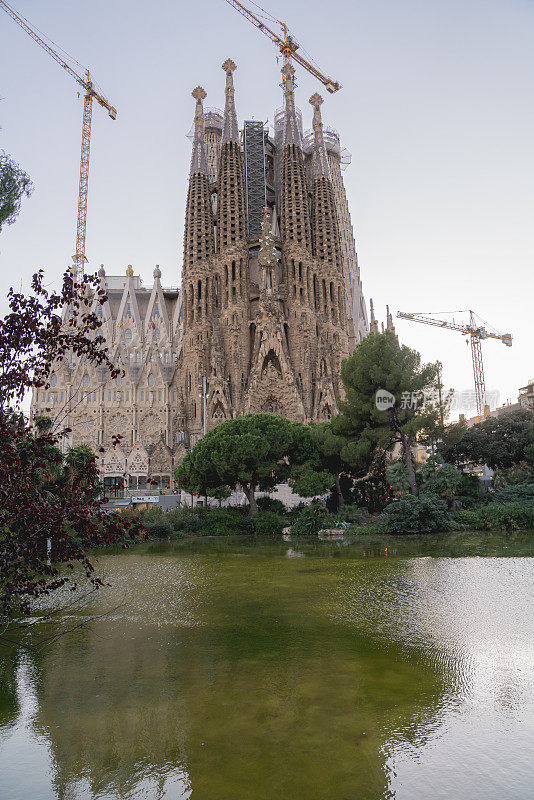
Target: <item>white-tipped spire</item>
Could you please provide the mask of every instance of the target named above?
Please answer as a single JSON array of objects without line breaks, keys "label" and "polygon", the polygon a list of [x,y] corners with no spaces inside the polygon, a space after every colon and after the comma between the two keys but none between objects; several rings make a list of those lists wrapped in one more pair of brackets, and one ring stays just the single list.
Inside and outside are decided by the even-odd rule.
[{"label": "white-tipped spire", "polygon": [[323,128],[320,107],[324,100],[317,92],[311,96],[309,101],[314,109],[313,119],[314,141],[314,145],[311,170],[312,180],[322,176],[331,178],[330,169],[323,134]]},{"label": "white-tipped spire", "polygon": [[231,141],[239,141],[239,133],[236,109],[234,96],[235,92],[233,81],[233,73],[236,69],[236,65],[230,58],[223,63],[222,68],[226,74],[225,103],[221,144]]},{"label": "white-tipped spire", "polygon": [[204,118],[203,105],[202,101],[206,97],[206,93],[202,87],[198,86],[193,90],[192,95],[196,100],[196,106],[194,123],[195,129],[190,170],[190,175],[197,173],[208,174],[207,162],[204,139]]},{"label": "white-tipped spire", "polygon": [[298,122],[296,113],[294,92],[295,84],[295,70],[289,61],[282,67],[284,97],[285,105],[285,117],[284,146],[288,144],[296,144],[302,148],[302,142],[300,128]]}]

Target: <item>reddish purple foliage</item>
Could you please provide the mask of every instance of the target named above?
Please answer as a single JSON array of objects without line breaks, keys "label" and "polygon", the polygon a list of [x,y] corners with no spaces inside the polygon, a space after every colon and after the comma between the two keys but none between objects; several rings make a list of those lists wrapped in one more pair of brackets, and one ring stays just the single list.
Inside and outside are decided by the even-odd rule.
[{"label": "reddish purple foliage", "polygon": [[[16,408],[30,387],[47,386],[54,364],[72,351],[90,363],[108,368],[111,379],[120,374],[108,357],[104,339],[98,331],[101,325],[100,318],[91,309],[95,294],[101,304],[105,302],[105,294],[99,287],[96,277],[85,277],[82,286],[74,284],[69,273],[65,274],[61,293],[48,293],[43,286],[43,274],[42,270],[33,277],[31,296],[9,291],[10,312],[0,323],[0,609],[6,612],[18,607],[27,612],[32,599],[64,585],[69,579],[66,570],[78,561],[94,585],[101,585],[87,554],[88,548],[119,543],[123,546],[140,534],[139,525],[116,514],[109,514],[101,510],[102,494],[95,457],[87,447],[75,448],[65,455],[58,449],[68,429],[61,430],[61,411],[56,419],[41,420],[39,425],[33,427]],[[52,550],[47,553],[47,540]],[[64,308],[69,312],[61,317]]]}]

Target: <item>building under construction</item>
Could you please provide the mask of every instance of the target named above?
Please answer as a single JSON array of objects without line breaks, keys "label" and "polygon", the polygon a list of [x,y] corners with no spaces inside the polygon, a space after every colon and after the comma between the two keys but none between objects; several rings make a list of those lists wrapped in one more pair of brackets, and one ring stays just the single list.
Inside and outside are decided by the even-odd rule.
[{"label": "building under construction", "polygon": [[[72,445],[86,442],[96,449],[107,484],[127,478],[131,488],[141,488],[148,478],[164,487],[172,484],[173,469],[202,434],[225,419],[254,412],[277,413],[296,421],[327,420],[336,412],[341,391],[341,362],[368,331],[351,221],[341,173],[351,157],[342,149],[338,132],[323,126],[320,95],[310,97],[311,132],[304,131],[303,115],[295,105],[294,69],[287,60],[283,68],[284,107],[275,114],[273,132],[261,121],[247,120],[239,126],[235,103],[234,63],[228,59],[223,66],[226,86],[224,110],[204,106],[205,90],[194,89],[195,109],[185,226],[181,289],[162,287],[160,269],[154,269],[154,286],[145,288],[129,266],[124,277],[113,277],[100,270],[101,285],[109,297],[103,307],[95,303],[113,361],[125,374],[112,381],[107,372],[71,358],[58,365],[48,390],[34,392],[33,413],[40,413],[58,403],[67,404]],[[112,439],[120,433],[121,445],[113,447]]]}]

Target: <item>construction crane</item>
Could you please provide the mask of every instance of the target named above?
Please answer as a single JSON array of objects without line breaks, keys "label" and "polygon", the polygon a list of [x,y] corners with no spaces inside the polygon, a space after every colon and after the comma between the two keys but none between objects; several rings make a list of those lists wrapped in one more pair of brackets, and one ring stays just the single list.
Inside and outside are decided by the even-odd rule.
[{"label": "construction crane", "polygon": [[84,100],[82,130],[77,217],[75,252],[73,256],[72,274],[75,281],[80,284],[83,279],[84,265],[87,260],[85,254],[87,203],[92,113],[93,98],[107,111],[112,120],[116,119],[117,111],[99,91],[95,88],[88,69],[83,77],[74,69],[51,47],[43,40],[29,24],[2,0],[0,0],[0,7],[38,44],[84,89]]},{"label": "construction crane", "polygon": [[478,324],[475,313],[470,309],[468,312],[452,312],[456,313],[470,313],[469,323],[461,324],[438,319],[419,313],[398,312],[397,317],[425,324],[456,331],[468,336],[470,341],[474,377],[477,414],[480,422],[488,417],[488,409],[486,402],[485,380],[481,344],[483,340],[490,338],[501,340],[508,348],[512,346],[512,334],[499,334],[488,331],[485,327]]},{"label": "construction crane", "polygon": [[272,17],[273,21],[279,24],[282,29],[282,37],[277,34],[248,9],[237,0],[226,0],[226,2],[240,13],[271,40],[279,49],[283,56],[286,63],[291,58],[294,60],[321,82],[330,93],[334,93],[342,88],[341,84],[326,76],[322,73],[301,55],[296,52],[299,48],[298,42],[289,34],[287,25],[283,22]]}]

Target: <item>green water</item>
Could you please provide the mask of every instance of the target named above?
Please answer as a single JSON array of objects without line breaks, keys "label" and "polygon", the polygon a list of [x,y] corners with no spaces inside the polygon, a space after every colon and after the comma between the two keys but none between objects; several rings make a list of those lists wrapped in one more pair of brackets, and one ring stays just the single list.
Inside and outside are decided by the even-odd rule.
[{"label": "green water", "polygon": [[65,607],[73,595],[66,591],[52,601],[60,611],[54,625],[37,625],[25,639],[27,646],[87,619],[89,624],[61,636],[42,650],[0,648],[0,800],[164,799],[223,800],[525,800],[534,796],[534,659],[534,536],[474,534],[441,539],[365,540],[358,543],[204,540],[172,545],[145,545],[133,551],[99,555],[97,569],[110,585],[87,599],[83,608]]}]

